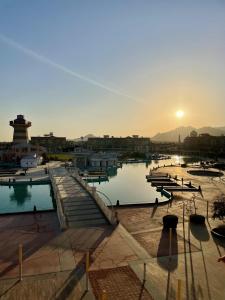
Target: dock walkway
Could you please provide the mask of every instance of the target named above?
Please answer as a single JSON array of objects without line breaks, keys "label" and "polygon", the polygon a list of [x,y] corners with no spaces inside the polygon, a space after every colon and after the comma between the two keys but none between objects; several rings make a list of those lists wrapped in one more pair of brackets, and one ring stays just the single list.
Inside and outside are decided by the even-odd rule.
[{"label": "dock walkway", "polygon": [[77,180],[73,177],[63,168],[58,168],[53,170],[53,175],[52,179],[57,190],[57,195],[60,201],[65,218],[66,223],[68,227],[84,227],[97,226],[101,225],[108,224],[108,222],[95,201],[89,194],[80,184]]}]

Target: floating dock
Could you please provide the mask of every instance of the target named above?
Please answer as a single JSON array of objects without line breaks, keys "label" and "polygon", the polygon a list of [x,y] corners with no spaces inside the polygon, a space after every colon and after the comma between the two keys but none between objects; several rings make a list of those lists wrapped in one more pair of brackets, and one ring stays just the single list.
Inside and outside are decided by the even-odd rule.
[{"label": "floating dock", "polygon": [[[177,185],[179,186],[163,186],[164,191],[165,190],[171,192],[181,191],[186,192],[197,192],[200,190],[198,189],[197,188],[192,186],[192,187],[183,186]],[[162,187],[159,187],[158,185],[157,190],[157,191],[161,191],[162,189]]]},{"label": "floating dock", "polygon": [[199,189],[188,183],[182,185],[178,184],[176,179],[171,177],[164,173],[152,173],[154,174],[146,175],[147,182],[148,181],[149,183],[150,181],[152,186],[156,187],[156,190],[160,192],[164,191],[167,192],[176,192],[180,191],[187,192],[199,192]]}]

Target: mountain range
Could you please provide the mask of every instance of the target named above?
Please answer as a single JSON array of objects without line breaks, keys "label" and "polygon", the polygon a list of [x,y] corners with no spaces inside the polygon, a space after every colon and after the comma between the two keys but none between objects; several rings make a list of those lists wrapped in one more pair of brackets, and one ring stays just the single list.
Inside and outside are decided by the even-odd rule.
[{"label": "mountain range", "polygon": [[197,128],[190,126],[186,126],[188,127],[180,127],[176,128],[176,129],[161,133],[158,133],[150,139],[154,142],[178,142],[179,138],[179,134],[180,136],[181,141],[183,141],[185,137],[187,137],[190,133],[190,132],[194,130],[195,131],[199,134],[207,133],[208,134],[215,136],[225,135],[225,126],[221,127],[205,127]]}]

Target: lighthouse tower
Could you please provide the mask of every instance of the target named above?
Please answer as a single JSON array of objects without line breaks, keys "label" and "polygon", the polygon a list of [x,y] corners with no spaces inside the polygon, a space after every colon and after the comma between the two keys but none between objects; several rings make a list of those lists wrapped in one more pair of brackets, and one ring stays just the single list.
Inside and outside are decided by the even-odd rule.
[{"label": "lighthouse tower", "polygon": [[28,143],[29,142],[28,135],[28,128],[31,127],[31,122],[25,120],[23,115],[17,115],[17,117],[14,121],[10,121],[9,125],[13,127],[14,129],[13,139],[13,143],[18,144],[24,143]]}]

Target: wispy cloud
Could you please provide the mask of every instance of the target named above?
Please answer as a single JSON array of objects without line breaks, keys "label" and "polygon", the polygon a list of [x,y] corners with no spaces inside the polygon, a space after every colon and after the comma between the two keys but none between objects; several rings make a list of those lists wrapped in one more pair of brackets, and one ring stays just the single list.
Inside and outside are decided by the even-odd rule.
[{"label": "wispy cloud", "polygon": [[139,98],[133,97],[125,93],[124,92],[114,88],[112,88],[98,81],[92,79],[86,76],[76,72],[62,65],[57,63],[50,59],[26,47],[17,42],[10,38],[0,33],[0,41],[20,51],[36,60],[41,62],[42,63],[52,67],[65,73],[81,80],[105,90],[109,92],[129,99],[139,103],[143,103],[144,105],[144,100]]}]

